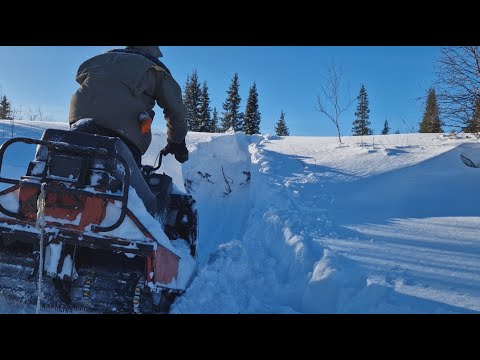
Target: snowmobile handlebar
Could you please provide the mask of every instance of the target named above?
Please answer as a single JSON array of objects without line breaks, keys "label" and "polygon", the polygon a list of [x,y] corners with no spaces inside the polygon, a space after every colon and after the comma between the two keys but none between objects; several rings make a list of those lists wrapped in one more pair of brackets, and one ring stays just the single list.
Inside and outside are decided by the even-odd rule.
[{"label": "snowmobile handlebar", "polygon": [[[161,167],[162,163],[163,156],[165,156],[169,154],[164,151],[166,149],[162,149],[159,153],[156,158],[153,166],[149,165],[142,165],[141,167],[141,171],[145,179],[146,178],[147,178]],[[158,161],[158,165],[155,166],[155,162],[156,164]]]},{"label": "snowmobile handlebar", "polygon": [[163,156],[166,156],[167,155],[164,150],[163,148],[159,153],[158,158],[158,165],[152,169],[156,170],[155,171],[159,169],[161,167],[162,161]]}]

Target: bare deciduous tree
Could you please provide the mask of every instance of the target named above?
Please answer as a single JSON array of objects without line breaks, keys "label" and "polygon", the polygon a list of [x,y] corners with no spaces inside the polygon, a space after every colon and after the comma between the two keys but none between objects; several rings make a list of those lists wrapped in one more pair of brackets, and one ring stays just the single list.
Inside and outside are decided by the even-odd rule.
[{"label": "bare deciduous tree", "polygon": [[38,107],[34,112],[30,107],[28,113],[28,117],[30,121],[43,121],[43,112],[40,106],[38,106]]},{"label": "bare deciduous tree", "polygon": [[25,114],[25,113],[23,110],[22,106],[17,106],[12,109],[12,115],[13,119],[20,120],[24,120]]},{"label": "bare deciduous tree", "polygon": [[436,85],[437,99],[446,125],[456,128],[465,128],[471,120],[474,112],[476,98],[480,97],[480,54],[478,46],[461,46],[457,47],[443,47],[441,50],[441,56],[436,65],[436,70],[437,80]]},{"label": "bare deciduous tree", "polygon": [[321,87],[321,93],[317,95],[315,103],[315,109],[333,122],[337,130],[339,141],[342,144],[340,128],[340,115],[347,110],[353,102],[353,101],[348,94],[348,100],[344,103],[342,103],[341,94],[343,87],[342,81],[343,71],[341,66],[337,65],[332,61],[327,67],[327,75],[322,75],[323,81]]}]

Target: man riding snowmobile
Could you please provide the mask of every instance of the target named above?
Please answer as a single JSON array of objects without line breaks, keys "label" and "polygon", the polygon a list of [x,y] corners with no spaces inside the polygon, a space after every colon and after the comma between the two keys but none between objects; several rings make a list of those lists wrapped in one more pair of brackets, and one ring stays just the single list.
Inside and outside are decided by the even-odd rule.
[{"label": "man riding snowmobile", "polygon": [[[128,46],[95,56],[80,65],[75,79],[81,85],[71,99],[69,121],[71,131],[47,129],[39,140],[28,138],[12,138],[0,146],[0,184],[9,186],[0,192],[0,291],[0,297],[23,303],[36,303],[48,307],[62,307],[58,301],[69,306],[95,312],[167,312],[174,298],[185,291],[194,273],[197,241],[198,219],[194,198],[178,189],[174,190],[172,177],[157,173],[164,155],[173,154],[178,162],[183,163],[189,158],[185,142],[187,127],[181,89],[165,65],[157,59],[163,55],[157,46]],[[160,152],[158,166],[142,166],[141,160],[152,140],[151,124],[153,120],[155,102],[163,109],[167,126],[167,146]],[[2,173],[5,154],[11,146],[19,143],[36,146],[35,156],[20,179],[11,178]],[[41,286],[43,273],[53,280]]]},{"label": "man riding snowmobile", "polygon": [[[140,46],[113,50],[84,61],[76,75],[81,88],[72,96],[69,119],[71,131],[47,129],[39,140],[28,138],[12,138],[0,146],[0,183],[10,185],[0,192],[0,271],[4,275],[0,281],[0,296],[16,302],[36,303],[46,307],[61,307],[57,300],[74,308],[97,312],[166,312],[175,297],[185,291],[194,273],[198,231],[198,216],[193,197],[174,187],[171,176],[157,173],[163,155],[172,154],[181,164],[189,159],[185,139],[187,127],[180,88],[167,69],[158,59],[162,55],[158,47]],[[167,124],[167,146],[160,152],[158,166],[142,166],[141,160],[152,140],[151,126],[155,102],[163,108]],[[18,179],[1,176],[4,155],[11,146],[18,143],[38,146],[24,176]],[[44,272],[52,281],[41,285]]]},{"label": "man riding snowmobile", "polygon": [[[181,89],[166,66],[158,59],[164,56],[158,46],[126,46],[126,49],[114,49],[87,60],[79,66],[75,80],[81,85],[71,99],[69,121],[72,131],[119,138],[126,144],[133,156],[138,167],[142,168],[141,157],[147,151],[152,139],[151,124],[155,115],[153,108],[156,102],[163,109],[168,130],[167,145],[162,151],[163,156],[172,153],[181,164],[188,160],[188,152],[185,141],[187,127]],[[54,279],[60,298],[66,302],[70,301],[68,294],[69,283]]]},{"label": "man riding snowmobile", "polygon": [[81,64],[77,72],[76,79],[80,86],[76,93],[71,97],[69,120],[72,130],[107,136],[117,136],[127,144],[139,167],[141,163],[141,156],[147,151],[152,139],[152,135],[150,125],[154,114],[152,110],[156,102],[164,111],[168,132],[168,144],[164,152],[174,154],[176,159],[182,163],[188,160],[188,151],[185,144],[185,137],[187,133],[187,125],[185,117],[186,110],[182,100],[181,88],[172,76],[169,70],[158,58],[163,56],[158,46],[128,46],[124,49],[114,49],[87,60]]}]

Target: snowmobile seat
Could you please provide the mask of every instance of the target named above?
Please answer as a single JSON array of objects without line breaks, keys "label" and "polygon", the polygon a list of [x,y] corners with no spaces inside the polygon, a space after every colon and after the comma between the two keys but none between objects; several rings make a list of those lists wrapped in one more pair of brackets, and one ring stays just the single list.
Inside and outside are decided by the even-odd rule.
[{"label": "snowmobile seat", "polygon": [[[141,173],[127,145],[119,138],[55,129],[46,129],[42,135],[41,140],[64,143],[89,148],[104,149],[111,153],[121,156],[127,163],[130,169],[130,184],[135,190],[137,194],[142,200],[147,210],[154,216],[157,210],[157,200]],[[66,178],[77,177],[88,178],[85,184],[80,185],[94,186],[100,184],[109,184],[110,188],[106,189],[113,191],[121,188],[121,183],[115,182],[115,179],[122,179],[121,173],[123,168],[119,161],[109,157],[102,158],[84,157],[83,156],[76,159],[59,153],[55,155],[54,161],[57,163],[58,172],[63,173]],[[35,155],[35,160],[31,162],[27,175],[37,175],[42,169],[47,159],[48,151],[45,146],[39,145]],[[80,176],[81,168],[86,168],[87,176]],[[80,165],[84,161],[88,162],[86,166]]]}]

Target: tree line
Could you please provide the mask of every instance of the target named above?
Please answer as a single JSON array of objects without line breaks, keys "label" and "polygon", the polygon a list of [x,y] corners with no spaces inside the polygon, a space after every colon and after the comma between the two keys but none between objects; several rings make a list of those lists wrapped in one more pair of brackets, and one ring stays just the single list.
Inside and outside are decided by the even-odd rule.
[{"label": "tree line", "polygon": [[17,107],[13,107],[11,102],[7,96],[0,90],[0,120],[8,120],[12,121],[17,120],[45,121],[47,121],[50,119],[46,117],[40,106],[36,109],[28,108],[27,110],[23,110],[21,106]]},{"label": "tree line", "polygon": [[[339,80],[334,77],[338,75],[338,68],[337,75],[331,76],[326,78],[329,85],[327,90],[323,89],[324,91],[322,95],[317,95],[316,104],[317,110],[336,124],[339,139],[341,143],[339,117],[342,112],[348,109],[350,103],[345,103],[344,106],[340,106],[339,101],[338,90],[332,92],[333,88],[340,87]],[[357,106],[351,132],[353,136],[375,135],[368,117],[370,112],[368,95],[364,84],[362,84],[357,99]],[[440,119],[440,112],[434,88],[430,88],[428,92],[423,118],[419,123],[419,133],[443,133],[443,123]],[[387,118],[384,123],[383,128],[380,133],[382,135],[389,135],[391,128]],[[333,108],[335,110],[329,112],[326,107],[327,101],[334,105]],[[401,133],[397,129],[396,134]]]},{"label": "tree line", "polygon": [[[199,132],[224,132],[232,129],[235,131],[242,131],[249,135],[260,133],[261,115],[259,108],[257,87],[255,81],[250,88],[245,110],[244,112],[240,112],[240,108],[241,98],[239,94],[239,79],[236,72],[227,91],[227,97],[223,104],[223,111],[220,116],[216,108],[211,109],[210,104],[210,99],[207,82],[200,83],[197,71],[193,71],[187,78],[183,91],[183,101],[186,108],[186,117],[189,130]],[[43,112],[40,107],[35,110],[22,111],[21,107],[17,108],[13,108],[11,103],[7,96],[0,91],[0,120],[15,120],[28,119],[34,121],[40,121],[47,120]],[[276,134],[280,136],[285,136],[289,135],[289,131],[285,121],[285,115],[283,110],[275,127]]]},{"label": "tree line", "polygon": [[[472,133],[480,134],[480,51],[478,46],[441,47],[441,55],[434,65],[436,76],[433,85],[429,88],[425,97],[425,107],[423,115],[418,124],[418,133],[443,133],[445,125],[454,130]],[[324,118],[333,122],[337,130],[338,137],[341,144],[340,120],[343,113],[350,107],[353,101],[344,99],[339,95],[345,88],[342,77],[342,66],[332,63],[326,67],[326,75],[322,75],[321,91],[317,96],[315,102],[315,109],[322,114]],[[374,135],[369,118],[369,101],[365,86],[362,84],[357,99],[357,106],[353,123],[352,136]],[[391,129],[387,119],[380,134],[384,135],[389,134]],[[412,130],[417,131],[413,126]]]},{"label": "tree line", "polygon": [[6,95],[0,95],[0,119],[5,120],[13,120],[14,118],[14,114],[12,109],[11,104]]},{"label": "tree line", "polygon": [[[246,135],[260,134],[261,114],[259,108],[258,93],[256,82],[249,88],[249,92],[244,113],[240,111],[241,97],[239,93],[240,87],[238,73],[235,73],[228,88],[226,100],[222,104],[223,110],[219,116],[217,108],[211,109],[207,81],[200,82],[197,71],[195,69],[187,78],[183,91],[183,101],[186,108],[186,117],[189,130],[197,132],[224,132],[231,129],[234,131],[243,131]],[[285,115],[283,110],[275,127],[276,134],[280,136],[285,136],[289,135],[289,131],[285,121]]]},{"label": "tree line", "polygon": [[[425,106],[422,118],[418,121],[418,127],[412,126],[410,130],[422,133],[444,133],[444,127],[471,133],[480,133],[480,52],[478,46],[441,47],[441,55],[435,64],[436,79],[423,98]],[[237,131],[243,131],[247,134],[255,134],[260,132],[261,115],[258,106],[258,95],[255,82],[250,89],[245,112],[240,112],[240,103],[238,74],[235,73],[227,93],[227,98],[223,104],[223,110],[220,116],[215,107],[210,117],[208,89],[205,81],[201,88],[195,71],[187,80],[185,88],[185,103],[188,109],[190,130],[195,131],[226,131],[231,128]],[[343,89],[342,68],[333,63],[326,68],[327,74],[323,76],[320,93],[316,98],[315,107],[324,117],[334,123],[341,143],[340,122],[344,112],[354,103],[349,99],[343,103],[340,95]],[[357,105],[352,124],[351,135],[356,136],[375,135],[370,120],[369,100],[366,88],[362,83],[357,98]],[[280,136],[289,136],[289,130],[285,121],[283,109],[275,126],[275,133]],[[387,118],[385,120],[380,135],[390,134],[391,128]],[[395,133],[400,133],[398,128]]]},{"label": "tree line", "polygon": [[[441,55],[435,65],[436,80],[428,90],[425,97],[425,109],[416,129],[413,125],[411,130],[423,133],[444,133],[443,128],[447,126],[453,129],[473,133],[480,133],[480,52],[478,46],[441,47]],[[251,135],[260,133],[262,116],[259,107],[257,86],[255,82],[250,87],[245,109],[241,111],[241,98],[239,92],[239,77],[235,72],[227,91],[227,95],[219,112],[215,106],[212,110],[207,81],[200,82],[197,71],[193,71],[187,78],[183,91],[183,99],[187,110],[186,114],[189,131],[202,132],[223,132],[231,129]],[[354,103],[350,99],[344,100],[340,95],[344,89],[342,68],[333,63],[326,67],[326,75],[322,75],[321,90],[315,100],[315,109],[335,125],[341,143],[340,123],[345,111]],[[362,84],[357,98],[357,106],[352,124],[351,135],[356,136],[373,135],[374,131],[371,125],[369,101],[366,86]],[[46,120],[41,109],[24,111],[19,108],[14,108],[7,96],[0,91],[0,119],[9,120],[19,119]],[[274,127],[276,135],[286,136],[290,134],[283,109]],[[380,134],[385,135],[390,133],[391,128],[387,118]]]}]

